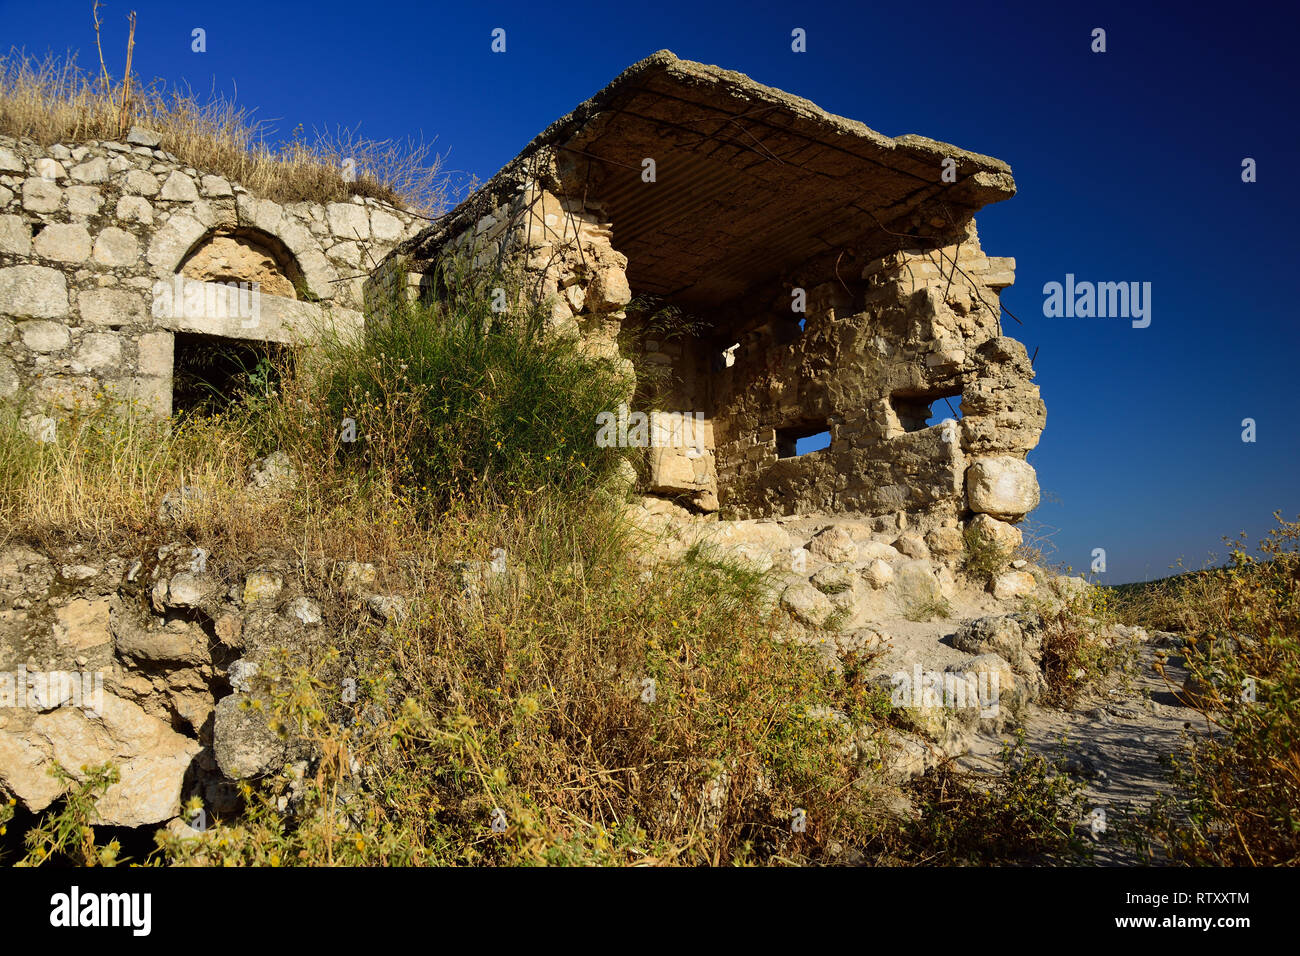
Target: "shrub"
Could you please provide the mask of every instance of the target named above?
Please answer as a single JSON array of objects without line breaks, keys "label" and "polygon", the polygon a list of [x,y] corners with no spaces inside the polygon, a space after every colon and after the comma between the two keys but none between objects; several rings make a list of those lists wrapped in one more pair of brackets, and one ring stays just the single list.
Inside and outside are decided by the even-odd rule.
[{"label": "shrub", "polygon": [[1032,609],[1042,622],[1042,667],[1046,686],[1043,703],[1069,710],[1087,690],[1098,688],[1110,674],[1123,671],[1133,660],[1134,648],[1130,641],[1104,633],[1113,616],[1108,604],[1108,592],[1095,586],[1088,586],[1070,594],[1063,600],[1047,602],[1031,602]]},{"label": "shrub", "polygon": [[[161,860],[259,864],[705,864],[815,862],[867,838],[865,799],[850,785],[858,772],[851,745],[854,727],[869,718],[871,702],[825,670],[808,647],[773,639],[762,605],[759,576],[693,555],[644,579],[607,504],[578,509],[568,499],[546,496],[506,515],[459,509],[442,524],[444,548],[477,547],[485,537],[503,544],[509,570],[478,597],[465,597],[455,576],[429,588],[400,628],[359,627],[339,653],[308,668],[288,660],[267,686],[276,716],[287,726],[304,727],[320,757],[315,777],[287,817],[273,808],[292,785],[289,771],[245,788],[249,812],[213,827],[198,841],[164,839]],[[340,674],[354,661],[360,690],[355,706],[341,701]],[[802,833],[790,825],[799,809],[808,825]]]},{"label": "shrub", "polygon": [[943,620],[949,618],[952,613],[952,607],[948,600],[938,595],[916,595],[905,600],[902,609],[902,614],[907,620],[915,622],[925,622],[933,620]]},{"label": "shrub", "polygon": [[976,529],[966,528],[963,532],[964,547],[961,566],[966,575],[980,584],[986,586],[990,583],[995,575],[1005,568],[1011,556],[1011,552],[998,546],[995,542],[977,533]]},{"label": "shrub", "polygon": [[[327,335],[313,364],[284,391],[278,439],[345,474],[362,475],[405,491],[436,509],[445,510],[452,500],[478,496],[500,502],[546,489],[572,495],[592,492],[608,483],[627,449],[596,446],[596,416],[624,401],[631,384],[610,361],[587,356],[570,341],[548,333],[544,307],[520,293],[517,282],[501,274],[465,272],[450,276],[460,263],[443,263],[443,296],[432,302],[387,301],[369,317],[364,341]],[[355,443],[345,442],[344,421],[355,422]]]},{"label": "shrub", "polygon": [[1051,760],[1027,751],[1022,730],[1013,743],[1004,744],[1000,756],[1002,771],[997,777],[988,778],[960,771],[947,761],[914,782],[910,788],[921,818],[904,830],[896,853],[904,860],[927,863],[970,864],[1073,862],[1087,853],[1088,845],[1082,831],[1084,800],[1081,784],[1059,772]]},{"label": "shrub", "polygon": [[113,866],[117,864],[120,847],[115,839],[102,846],[97,846],[94,828],[94,800],[120,779],[118,769],[110,763],[100,766],[83,768],[85,779],[77,782],[58,767],[54,772],[66,790],[60,804],[47,811],[25,834],[27,853],[18,866],[38,866],[50,863],[89,866]]},{"label": "shrub", "polygon": [[1205,730],[1195,735],[1189,754],[1173,761],[1172,778],[1180,793],[1156,803],[1141,842],[1150,851],[1157,846],[1179,863],[1226,866],[1271,866],[1300,864],[1300,552],[1300,522],[1285,521],[1277,514],[1278,525],[1260,545],[1258,557],[1235,545],[1228,566],[1213,589],[1184,591],[1189,603],[1194,595],[1209,599],[1186,609],[1183,619],[1204,622],[1186,641],[1186,660],[1196,692],[1183,696],[1203,717]]}]

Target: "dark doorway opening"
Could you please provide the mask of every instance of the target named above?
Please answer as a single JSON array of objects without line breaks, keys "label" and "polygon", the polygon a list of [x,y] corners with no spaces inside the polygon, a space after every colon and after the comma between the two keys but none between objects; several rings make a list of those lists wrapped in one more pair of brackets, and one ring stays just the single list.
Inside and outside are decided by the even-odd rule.
[{"label": "dark doorway opening", "polygon": [[266,402],[277,390],[292,356],[289,350],[275,343],[242,340],[192,333],[176,333],[174,340],[174,371],[172,405],[174,414],[212,414],[228,410],[233,405]]}]

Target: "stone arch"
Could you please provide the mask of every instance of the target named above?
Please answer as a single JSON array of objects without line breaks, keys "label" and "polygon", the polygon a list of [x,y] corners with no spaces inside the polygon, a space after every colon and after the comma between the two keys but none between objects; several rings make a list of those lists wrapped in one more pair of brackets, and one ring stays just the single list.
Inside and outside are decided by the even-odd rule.
[{"label": "stone arch", "polygon": [[260,230],[238,227],[231,229],[217,229],[209,232],[184,255],[175,271],[186,278],[207,282],[236,283],[256,283],[263,294],[298,300],[306,286],[304,274],[294,255],[279,237]]}]

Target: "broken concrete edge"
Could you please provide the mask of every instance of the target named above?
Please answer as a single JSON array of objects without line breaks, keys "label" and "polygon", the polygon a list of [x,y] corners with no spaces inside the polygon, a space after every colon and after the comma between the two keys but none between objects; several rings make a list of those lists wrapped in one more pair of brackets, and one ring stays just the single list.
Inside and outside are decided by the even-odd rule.
[{"label": "broken concrete edge", "polygon": [[639,88],[648,78],[663,76],[675,79],[685,85],[713,84],[729,95],[778,108],[823,128],[828,137],[841,136],[865,143],[884,155],[897,150],[936,165],[948,156],[976,168],[955,185],[981,195],[980,206],[1014,196],[1015,186],[1010,165],[1002,160],[913,133],[892,138],[871,129],[861,122],[823,110],[812,101],[754,81],[745,74],[679,58],[669,50],[660,50],[624,70],[601,90],[544,129],[496,174],[425,230],[400,244],[387,258],[407,257],[427,262],[435,258],[441,246],[506,197],[522,189],[522,180],[535,178],[546,188],[556,192],[561,188],[547,162],[536,169],[538,155],[547,147],[561,148],[616,99]]},{"label": "broken concrete edge", "polygon": [[1011,167],[1004,161],[915,134],[892,138],[873,130],[860,121],[830,113],[808,99],[760,83],[742,73],[703,63],[681,59],[665,48],[628,67],[601,90],[546,128],[519,153],[521,157],[530,155],[543,145],[560,143],[566,140],[617,97],[640,86],[645,79],[658,75],[676,79],[684,85],[709,84],[736,98],[770,105],[823,126],[833,135],[844,135],[865,141],[882,150],[904,149],[929,158],[957,157],[987,172],[1011,174]]}]

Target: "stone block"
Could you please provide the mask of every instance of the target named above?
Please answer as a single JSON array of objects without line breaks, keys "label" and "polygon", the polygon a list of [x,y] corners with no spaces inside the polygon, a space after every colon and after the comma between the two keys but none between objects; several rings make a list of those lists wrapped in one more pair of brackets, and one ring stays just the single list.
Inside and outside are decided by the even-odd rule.
[{"label": "stone block", "polygon": [[68,314],[69,306],[66,280],[62,272],[51,268],[33,265],[18,265],[0,269],[0,301],[8,315],[16,317],[45,318],[62,318]]},{"label": "stone block", "polygon": [[966,474],[966,488],[970,510],[1003,519],[1018,520],[1039,504],[1039,490],[1034,469],[1023,460],[1008,455],[977,459],[969,467]]},{"label": "stone block", "polygon": [[75,264],[83,262],[90,256],[92,247],[89,234],[82,224],[52,224],[46,226],[37,233],[33,241],[33,253],[42,258]]}]

